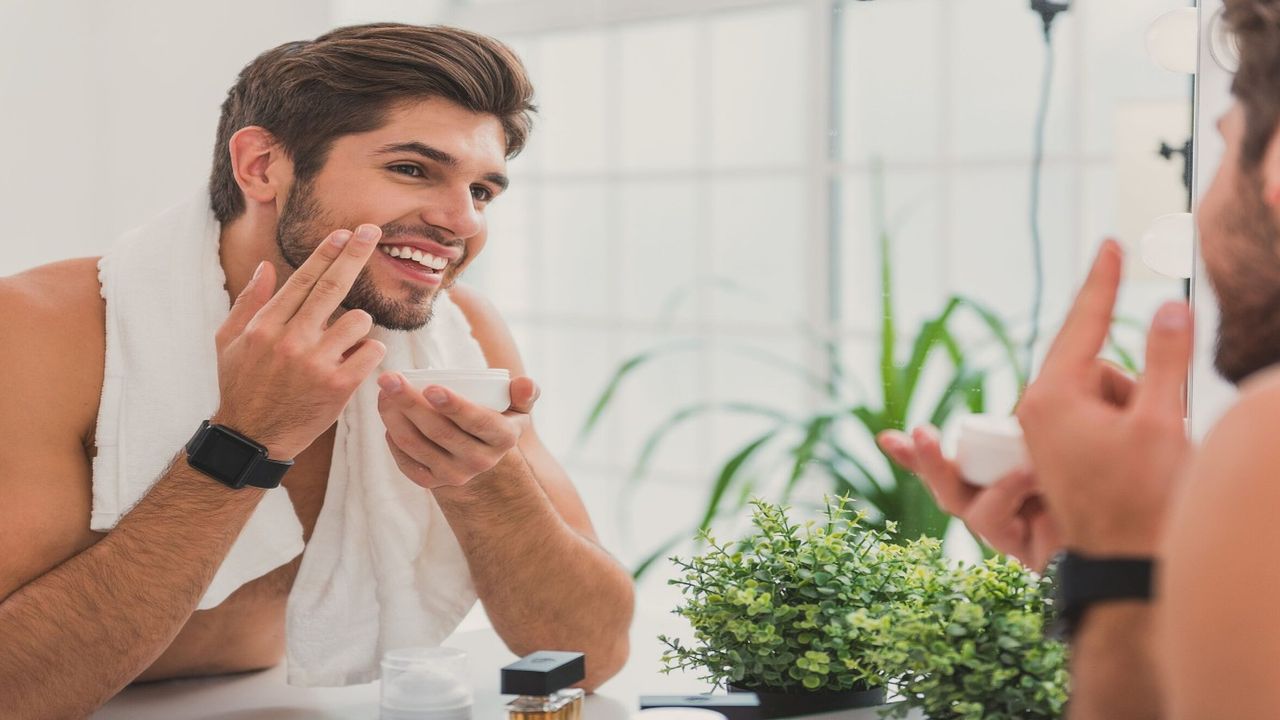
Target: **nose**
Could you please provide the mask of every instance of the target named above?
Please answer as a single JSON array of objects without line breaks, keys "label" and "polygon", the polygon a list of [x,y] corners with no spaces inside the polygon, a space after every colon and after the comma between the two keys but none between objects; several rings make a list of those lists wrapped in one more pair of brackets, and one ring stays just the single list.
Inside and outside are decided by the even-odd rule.
[{"label": "nose", "polygon": [[474,200],[469,186],[460,190],[452,189],[433,195],[421,212],[421,216],[425,223],[444,230],[453,237],[464,239],[472,237],[480,233],[483,228],[483,217]]}]

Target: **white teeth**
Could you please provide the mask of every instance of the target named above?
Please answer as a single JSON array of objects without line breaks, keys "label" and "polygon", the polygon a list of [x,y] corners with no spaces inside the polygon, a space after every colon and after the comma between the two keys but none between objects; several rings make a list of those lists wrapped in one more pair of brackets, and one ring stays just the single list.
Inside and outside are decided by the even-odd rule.
[{"label": "white teeth", "polygon": [[449,263],[448,259],[439,257],[408,246],[381,246],[380,250],[392,257],[404,259],[410,259],[428,268],[438,271],[445,269]]}]

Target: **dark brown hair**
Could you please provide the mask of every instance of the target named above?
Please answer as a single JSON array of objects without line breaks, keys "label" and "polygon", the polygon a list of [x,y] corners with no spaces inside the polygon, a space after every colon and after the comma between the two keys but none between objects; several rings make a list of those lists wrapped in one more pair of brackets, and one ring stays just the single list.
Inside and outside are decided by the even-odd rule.
[{"label": "dark brown hair", "polygon": [[1244,111],[1246,128],[1242,144],[1240,161],[1243,171],[1255,170],[1264,156],[1269,143],[1280,122],[1280,0],[1225,0],[1225,16],[1238,42],[1240,54],[1239,67],[1232,83],[1232,93],[1240,102]]},{"label": "dark brown hair", "polygon": [[302,182],[315,176],[323,166],[334,141],[341,136],[375,130],[385,122],[387,113],[401,101],[441,97],[470,110],[497,116],[505,129],[508,158],[520,153],[532,125],[533,89],[521,61],[508,47],[491,38],[451,27],[428,27],[384,23],[339,28],[311,41],[290,42],[263,53],[242,70],[221,108],[210,183],[211,206],[218,220],[226,224],[245,212],[244,197],[233,175],[228,148],[230,137],[245,126],[260,126],[270,132],[292,159],[296,178]]}]

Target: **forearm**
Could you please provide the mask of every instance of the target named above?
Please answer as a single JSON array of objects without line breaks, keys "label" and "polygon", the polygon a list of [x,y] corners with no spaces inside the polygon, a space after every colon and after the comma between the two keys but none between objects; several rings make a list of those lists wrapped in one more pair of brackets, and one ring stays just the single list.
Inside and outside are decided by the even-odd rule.
[{"label": "forearm", "polygon": [[257,489],[230,490],[192,470],[180,457],[132,511],[101,541],[16,591],[0,604],[0,693],[13,717],[83,717],[143,672],[168,646],[194,610],[238,534],[263,495]]},{"label": "forearm", "polygon": [[617,672],[628,656],[628,633],[634,606],[634,590],[629,574],[603,549],[568,525],[558,513],[517,451],[494,470],[459,488],[443,488],[433,491],[467,557],[477,591],[496,630],[513,652],[523,654],[541,649],[574,650],[587,653],[587,675],[583,686],[593,689]]},{"label": "forearm", "polygon": [[1130,603],[1099,604],[1089,610],[1072,646],[1072,688],[1069,715],[1070,720],[1146,720],[1161,717],[1153,643],[1153,614],[1149,603]]}]

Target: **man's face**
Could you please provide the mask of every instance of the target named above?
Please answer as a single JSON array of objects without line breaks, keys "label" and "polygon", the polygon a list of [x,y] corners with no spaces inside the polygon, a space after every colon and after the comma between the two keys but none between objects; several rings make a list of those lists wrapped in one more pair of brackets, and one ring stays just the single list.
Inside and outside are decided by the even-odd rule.
[{"label": "man's face", "polygon": [[396,330],[415,330],[430,321],[434,298],[441,288],[448,288],[484,247],[486,239],[485,208],[505,187],[505,135],[498,117],[471,112],[449,101],[435,98],[409,103],[392,110],[385,126],[367,133],[343,136],[336,140],[321,171],[312,180],[295,184],[290,190],[279,218],[277,240],[282,257],[297,269],[328,234],[338,228],[353,229],[361,223],[378,224],[383,230],[380,246],[361,273],[344,302],[344,308],[367,310],[377,325]]},{"label": "man's face", "polygon": [[1280,361],[1280,224],[1263,197],[1262,169],[1242,171],[1240,152],[1246,124],[1243,109],[1237,104],[1218,124],[1227,148],[1215,179],[1203,198],[1199,210],[1201,253],[1221,309],[1215,365],[1226,380],[1238,383],[1258,371]]}]

